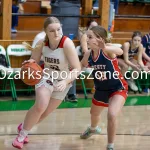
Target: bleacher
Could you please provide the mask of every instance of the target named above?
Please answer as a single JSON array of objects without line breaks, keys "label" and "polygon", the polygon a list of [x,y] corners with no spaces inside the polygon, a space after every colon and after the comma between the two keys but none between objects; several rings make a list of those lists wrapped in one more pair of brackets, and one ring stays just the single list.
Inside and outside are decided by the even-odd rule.
[{"label": "bleacher", "polygon": [[129,3],[140,3],[145,4],[150,3],[150,0],[120,0],[120,2]]},{"label": "bleacher", "polygon": [[[149,29],[150,19],[145,17],[150,15],[149,8],[148,10],[149,5],[133,5],[133,1],[134,3],[135,1],[129,0],[121,0],[119,6],[119,12],[117,16],[116,14],[115,21],[115,26],[114,30],[113,37],[112,41],[115,42],[120,43],[121,41],[121,45],[125,41],[130,38],[133,31],[136,30],[140,30],[143,34],[147,32]],[[32,40],[34,36],[35,35],[36,35],[38,31],[42,31],[40,30],[42,29],[44,20],[46,17],[42,16],[31,16],[33,17],[27,16],[19,16],[19,23],[18,28],[17,28],[19,32],[18,32],[17,36],[12,36],[12,39],[21,39],[25,38],[25,32],[32,36],[28,36],[29,40]],[[34,13],[32,12],[39,13],[50,13],[51,11],[50,4],[49,6],[49,1],[42,1],[44,2],[36,1],[30,1],[30,0],[25,3],[24,4],[25,13]],[[32,3],[34,3],[32,10],[29,10],[30,7],[31,9]],[[81,14],[83,14],[82,11],[82,7],[81,10]],[[136,1],[137,2],[144,2],[142,1]],[[127,5],[127,2],[131,2],[129,3]],[[36,26],[33,25],[36,24]],[[81,25],[81,20],[80,23]]]}]

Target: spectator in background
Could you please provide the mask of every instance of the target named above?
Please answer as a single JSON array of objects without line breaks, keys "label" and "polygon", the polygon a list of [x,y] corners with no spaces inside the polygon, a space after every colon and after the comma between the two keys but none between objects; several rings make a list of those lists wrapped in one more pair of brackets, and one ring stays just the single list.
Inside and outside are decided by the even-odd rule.
[{"label": "spectator in background", "polygon": [[93,27],[98,25],[98,23],[94,20],[89,20],[87,23],[87,28],[85,32],[81,32],[83,33],[80,32],[80,36],[79,38],[81,46],[82,51],[83,55],[87,50],[88,52],[87,40],[87,36],[86,31],[90,29]]},{"label": "spectator in background", "polygon": [[[132,70],[140,72],[142,70],[148,71],[147,67],[145,67],[142,60],[143,46],[141,43],[142,39],[142,35],[141,32],[137,31],[135,31],[132,36],[132,40],[124,43],[123,46],[123,54],[122,56],[118,58],[118,63],[121,69],[121,71],[125,78],[127,79],[127,72],[130,66],[132,69]],[[138,88],[135,83],[133,78],[131,78],[132,76],[130,76],[130,77],[127,81],[130,88],[131,89],[134,91],[138,91]],[[137,76],[136,72],[135,74],[133,73],[133,77],[136,78]]]},{"label": "spectator in background", "polygon": [[143,57],[143,59],[144,65],[148,66],[149,70],[150,68],[150,33],[149,33],[145,35],[144,35],[142,39],[142,43],[144,48]]},{"label": "spectator in background", "polygon": [[114,2],[115,15],[116,14],[118,14],[119,0],[110,0],[110,2]]},{"label": "spectator in background", "polygon": [[[148,67],[149,71],[150,69],[150,33],[147,34],[142,37],[142,43],[144,48],[143,53],[143,61],[144,65]],[[149,92],[149,88],[147,87],[146,87],[142,90],[147,93]]]},{"label": "spectator in background", "polygon": [[[115,14],[118,14],[119,0],[111,0],[109,1],[114,3]],[[99,0],[93,0],[93,8],[96,10],[99,6]]]},{"label": "spectator in background", "polygon": [[[12,0],[12,13],[24,13],[24,9],[22,3],[26,2],[26,0]],[[16,26],[18,26],[18,16],[16,15],[14,16],[12,16],[12,21],[11,32],[13,33],[17,33]]]},{"label": "spectator in background", "polygon": [[77,80],[73,81],[72,86],[69,90],[65,99],[65,101],[74,102],[78,102],[76,94],[76,81]]},{"label": "spectator in background", "polygon": [[98,8],[99,6],[99,0],[93,0],[93,7],[94,7]]},{"label": "spectator in background", "polygon": [[[52,10],[51,14],[64,15],[80,15],[80,0],[51,0],[51,6]],[[71,39],[77,38],[78,34],[78,31],[79,17],[58,17],[62,25],[63,34],[69,37],[70,37],[71,33],[72,35]],[[66,97],[66,101],[77,102],[76,93],[76,81],[74,81],[71,88],[70,89]]]},{"label": "spectator in background", "polygon": [[[52,10],[51,14],[64,15],[80,15],[80,0],[51,0],[51,6]],[[74,36],[74,38],[76,38],[78,33],[78,29],[79,17],[58,17],[61,23],[62,23],[62,27],[64,35],[68,36],[69,38],[69,34],[73,34]]]}]

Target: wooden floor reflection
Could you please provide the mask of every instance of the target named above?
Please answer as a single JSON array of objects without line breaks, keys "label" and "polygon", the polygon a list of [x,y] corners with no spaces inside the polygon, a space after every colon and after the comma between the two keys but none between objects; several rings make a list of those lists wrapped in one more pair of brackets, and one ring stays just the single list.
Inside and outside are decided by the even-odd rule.
[{"label": "wooden floor reflection", "polygon": [[[73,108],[75,109],[58,109],[50,115],[40,124],[35,126],[31,131],[29,137],[30,143],[24,146],[23,150],[106,150],[107,138],[107,109],[104,110],[101,117],[101,121],[99,125],[102,129],[102,134],[100,135],[93,136],[87,140],[81,140],[79,137],[80,133],[83,132],[90,123],[90,119],[89,108],[77,108],[79,109]],[[117,134],[115,144],[115,150],[142,150],[146,149],[146,150],[150,149],[150,106],[124,106],[122,113],[118,117],[118,123]],[[22,121],[27,111],[9,111],[7,112],[0,112],[0,150],[14,150],[11,144],[16,135],[16,128],[18,124]]]}]

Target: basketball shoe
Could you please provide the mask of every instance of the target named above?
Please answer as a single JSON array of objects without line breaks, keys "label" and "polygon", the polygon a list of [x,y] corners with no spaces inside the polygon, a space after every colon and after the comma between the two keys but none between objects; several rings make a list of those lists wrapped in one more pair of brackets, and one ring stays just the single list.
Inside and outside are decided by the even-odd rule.
[{"label": "basketball shoe", "polygon": [[107,150],[114,150],[114,148],[107,148]]},{"label": "basketball shoe", "polygon": [[80,135],[81,140],[82,139],[86,139],[90,137],[95,134],[100,134],[101,132],[101,128],[97,127],[96,128],[95,130],[91,130],[89,126],[85,131],[85,132]]},{"label": "basketball shoe", "polygon": [[[20,126],[17,127],[17,131],[19,134],[22,129],[22,123],[18,125]],[[24,144],[26,144],[30,141],[29,140],[27,136],[26,137],[24,141]]]}]

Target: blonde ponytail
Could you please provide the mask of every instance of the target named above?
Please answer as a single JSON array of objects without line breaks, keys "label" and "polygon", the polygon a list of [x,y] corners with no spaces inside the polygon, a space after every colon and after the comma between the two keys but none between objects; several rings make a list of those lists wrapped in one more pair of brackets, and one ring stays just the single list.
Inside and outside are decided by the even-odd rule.
[{"label": "blonde ponytail", "polygon": [[22,42],[22,43],[26,48],[28,50],[33,51],[41,49],[44,45],[44,42],[41,43],[36,45],[34,48],[28,43],[26,42]]}]

